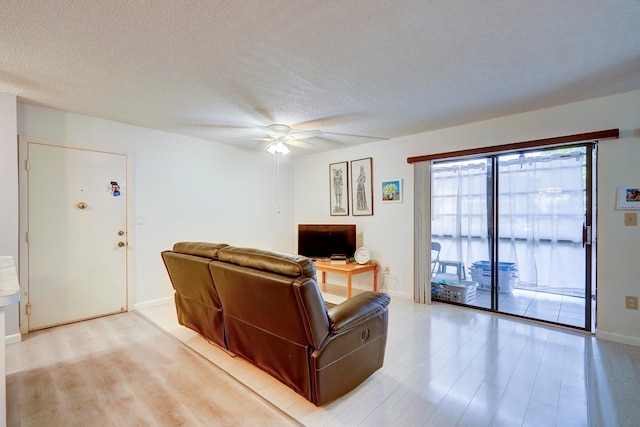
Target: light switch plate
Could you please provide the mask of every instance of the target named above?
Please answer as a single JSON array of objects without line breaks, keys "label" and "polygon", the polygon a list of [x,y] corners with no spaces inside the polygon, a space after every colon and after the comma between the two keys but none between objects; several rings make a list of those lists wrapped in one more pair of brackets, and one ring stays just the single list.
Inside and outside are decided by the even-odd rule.
[{"label": "light switch plate", "polygon": [[625,212],[624,215],[624,225],[627,226],[637,226],[638,224],[637,212]]}]

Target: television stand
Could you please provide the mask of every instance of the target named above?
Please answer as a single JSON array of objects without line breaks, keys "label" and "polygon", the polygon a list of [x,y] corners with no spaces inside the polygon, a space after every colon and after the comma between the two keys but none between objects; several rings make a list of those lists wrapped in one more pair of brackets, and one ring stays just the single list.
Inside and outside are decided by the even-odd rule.
[{"label": "television stand", "polygon": [[363,264],[355,264],[351,263],[343,264],[333,264],[329,261],[324,261],[316,260],[314,263],[317,271],[321,272],[321,282],[322,284],[326,283],[326,272],[339,274],[347,276],[347,298],[351,298],[352,294],[352,277],[353,275],[365,273],[370,271],[373,272],[373,290],[377,292],[377,264],[373,263]]}]

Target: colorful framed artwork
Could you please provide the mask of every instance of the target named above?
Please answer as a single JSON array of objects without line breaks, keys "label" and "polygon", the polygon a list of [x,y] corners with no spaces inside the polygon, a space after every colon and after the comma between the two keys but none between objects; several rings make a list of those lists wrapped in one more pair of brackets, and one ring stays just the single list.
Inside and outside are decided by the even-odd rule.
[{"label": "colorful framed artwork", "polygon": [[349,207],[348,168],[348,162],[346,162],[333,163],[329,165],[330,185],[330,215],[335,216],[349,216]]},{"label": "colorful framed artwork", "polygon": [[640,185],[636,186],[626,186],[618,188],[617,203],[617,208],[620,210],[640,210]]},{"label": "colorful framed artwork", "polygon": [[352,215],[359,216],[373,215],[373,190],[372,167],[372,157],[351,161],[351,173]]},{"label": "colorful framed artwork", "polygon": [[382,203],[402,203],[402,179],[394,179],[392,180],[383,180],[381,183],[381,193],[382,197],[381,199]]}]

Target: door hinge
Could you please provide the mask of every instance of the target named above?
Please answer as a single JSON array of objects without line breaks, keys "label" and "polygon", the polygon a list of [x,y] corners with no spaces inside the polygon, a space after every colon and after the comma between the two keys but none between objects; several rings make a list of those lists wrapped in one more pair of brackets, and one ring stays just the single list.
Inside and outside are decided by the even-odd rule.
[{"label": "door hinge", "polygon": [[25,235],[25,240],[27,244],[31,243],[29,241],[29,232],[26,232]]},{"label": "door hinge", "polygon": [[30,169],[30,162],[27,160],[25,160],[25,164],[24,167],[26,171],[29,171]]},{"label": "door hinge", "polygon": [[27,315],[30,315],[31,313],[31,304],[29,303],[27,303],[25,307],[25,311]]}]

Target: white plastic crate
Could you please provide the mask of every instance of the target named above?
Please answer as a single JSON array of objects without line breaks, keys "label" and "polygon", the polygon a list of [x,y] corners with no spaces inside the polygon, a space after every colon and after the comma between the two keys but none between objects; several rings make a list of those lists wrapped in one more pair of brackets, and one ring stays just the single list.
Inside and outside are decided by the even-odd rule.
[{"label": "white plastic crate", "polygon": [[[503,263],[499,263],[498,278],[498,293],[510,293],[514,290],[515,281],[518,276],[517,269],[513,263]],[[470,269],[470,273],[473,281],[478,283],[478,289],[487,290],[491,290],[491,269],[489,261],[480,261],[473,264]]]},{"label": "white plastic crate", "polygon": [[432,299],[437,300],[449,301],[466,304],[471,304],[475,301],[476,295],[476,289],[478,285],[477,283],[466,281],[464,281],[457,285],[441,283],[432,283]]}]

